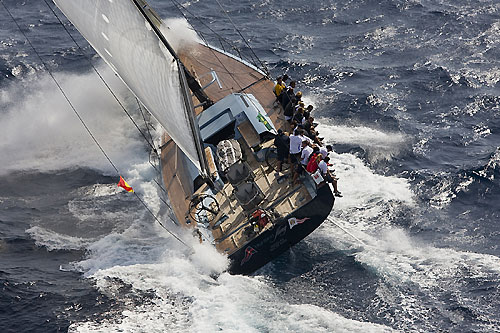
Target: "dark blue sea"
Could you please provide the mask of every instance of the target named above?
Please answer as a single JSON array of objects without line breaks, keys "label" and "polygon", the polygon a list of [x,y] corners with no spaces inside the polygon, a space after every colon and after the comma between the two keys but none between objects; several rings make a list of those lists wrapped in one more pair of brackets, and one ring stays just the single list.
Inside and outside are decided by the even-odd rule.
[{"label": "dark blue sea", "polygon": [[[334,209],[320,228],[288,252],[249,277],[224,274],[226,259],[208,246],[197,246],[193,255],[162,229],[135,197],[117,188],[117,174],[96,146],[47,72],[48,67],[109,157],[147,205],[169,228],[189,239],[185,231],[177,230],[155,182],[158,173],[151,167],[148,145],[91,68],[88,58],[114,90],[143,130],[149,129],[157,142],[162,132],[158,125],[145,125],[134,98],[56,8],[56,12],[84,52],[84,56],[43,0],[2,0],[43,60],[39,59],[3,6],[0,10],[0,332],[500,332],[500,2],[493,0],[395,0],[239,1],[219,0],[225,11],[214,0],[181,2],[192,25],[217,47],[221,38],[232,40],[245,52],[249,51],[227,17],[226,12],[274,77],[287,73],[297,82],[307,104],[314,104],[314,115],[326,142],[334,145],[332,158],[344,197],[337,199]],[[181,17],[173,1],[150,0],[162,18]],[[213,272],[223,272],[214,280]]]}]

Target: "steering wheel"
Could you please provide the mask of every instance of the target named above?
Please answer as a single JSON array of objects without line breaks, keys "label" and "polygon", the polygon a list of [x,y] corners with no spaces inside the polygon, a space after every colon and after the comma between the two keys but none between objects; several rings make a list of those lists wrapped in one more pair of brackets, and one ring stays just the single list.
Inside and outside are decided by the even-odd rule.
[{"label": "steering wheel", "polygon": [[198,223],[209,223],[213,221],[216,217],[220,211],[220,207],[217,201],[214,196],[207,194],[201,194],[196,196],[191,200],[189,209],[191,218]]}]

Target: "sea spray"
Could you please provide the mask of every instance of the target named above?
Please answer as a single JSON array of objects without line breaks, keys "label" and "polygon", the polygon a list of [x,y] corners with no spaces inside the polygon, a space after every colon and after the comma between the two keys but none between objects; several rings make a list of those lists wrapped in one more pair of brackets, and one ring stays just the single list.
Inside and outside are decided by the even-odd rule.
[{"label": "sea spray", "polygon": [[336,125],[332,120],[322,119],[317,119],[320,123],[317,129],[326,140],[338,144],[345,144],[360,147],[367,152],[368,159],[371,163],[375,163],[379,161],[389,161],[396,157],[409,148],[409,139],[404,134],[395,132],[386,132],[364,126],[354,126]]},{"label": "sea spray", "polygon": [[176,52],[180,52],[184,49],[188,49],[193,46],[199,43],[203,42],[187,20],[180,18],[166,18],[160,28],[161,31],[167,39],[172,47]]},{"label": "sea spray", "polygon": [[[44,74],[37,79],[27,82],[15,82],[5,91],[8,98],[4,105],[8,109],[0,116],[0,155],[10,157],[1,160],[0,175],[19,170],[30,170],[49,171],[79,167],[87,167],[101,170],[110,173],[114,173],[113,168],[99,150],[49,76]],[[144,160],[145,144],[138,139],[139,133],[95,74],[91,72],[87,74],[77,74],[55,73],[56,77],[79,113],[104,149],[121,170],[129,165]],[[105,66],[100,71],[104,72],[110,85],[118,92],[124,92],[124,86]],[[133,110],[137,110],[137,104],[128,106]]]}]

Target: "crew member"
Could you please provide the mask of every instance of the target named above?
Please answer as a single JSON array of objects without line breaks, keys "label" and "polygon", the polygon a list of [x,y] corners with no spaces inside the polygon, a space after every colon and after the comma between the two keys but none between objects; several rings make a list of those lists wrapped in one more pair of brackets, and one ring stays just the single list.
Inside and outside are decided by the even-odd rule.
[{"label": "crew member", "polygon": [[325,180],[333,185],[335,197],[342,197],[341,193],[338,189],[337,184],[337,178],[334,176],[332,176],[328,169],[328,163],[330,159],[329,157],[325,157],[325,158],[321,160],[318,164],[318,168],[319,168],[322,175]]}]

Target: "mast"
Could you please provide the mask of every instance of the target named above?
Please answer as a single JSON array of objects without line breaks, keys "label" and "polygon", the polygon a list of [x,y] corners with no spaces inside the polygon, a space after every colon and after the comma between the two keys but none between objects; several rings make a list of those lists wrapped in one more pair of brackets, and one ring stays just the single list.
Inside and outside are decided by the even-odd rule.
[{"label": "mast", "polygon": [[210,173],[206,156],[204,150],[198,123],[195,117],[194,112],[194,108],[193,104],[188,88],[188,84],[187,79],[185,75],[186,69],[181,61],[177,61],[179,69],[179,74],[181,87],[183,91],[183,99],[186,106],[186,112],[191,128],[194,138],[196,149],[198,152],[201,169],[203,170],[204,174],[202,174],[203,178],[209,178]]},{"label": "mast", "polygon": [[189,95],[188,87],[202,104],[207,108],[215,103],[206,95],[206,94],[198,82],[191,73],[187,70],[178,56],[159,29],[148,15],[144,9],[149,5],[144,1],[145,6],[141,6],[137,0],[132,0],[140,12],[144,17],[160,40],[164,45],[175,60],[179,69],[180,82],[183,92],[183,99],[186,106],[186,116],[189,121],[199,159],[203,177],[207,178],[210,174],[206,157],[203,147],[200,131],[195,116],[193,103]]}]

